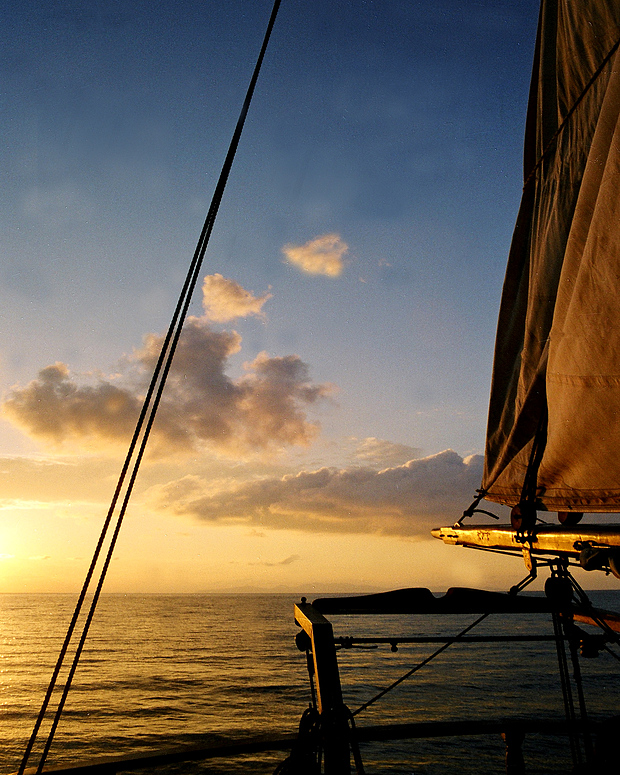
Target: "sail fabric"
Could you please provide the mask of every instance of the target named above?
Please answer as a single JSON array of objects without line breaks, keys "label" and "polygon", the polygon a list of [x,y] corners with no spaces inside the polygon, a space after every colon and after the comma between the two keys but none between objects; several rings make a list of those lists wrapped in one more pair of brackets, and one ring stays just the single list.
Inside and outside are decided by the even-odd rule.
[{"label": "sail fabric", "polygon": [[536,492],[539,507],[551,510],[620,511],[620,54],[620,2],[613,0],[542,0],[526,128],[524,161],[525,185],[510,252],[499,317],[488,424],[483,485],[487,499],[512,505],[520,501],[535,435],[546,424],[546,442],[537,475]]}]

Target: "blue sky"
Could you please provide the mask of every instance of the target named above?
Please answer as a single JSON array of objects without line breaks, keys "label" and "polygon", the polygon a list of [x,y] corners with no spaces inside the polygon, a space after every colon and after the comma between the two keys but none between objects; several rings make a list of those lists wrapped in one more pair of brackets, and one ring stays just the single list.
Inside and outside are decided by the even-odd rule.
[{"label": "blue sky", "polygon": [[[429,525],[454,520],[469,503],[483,450],[492,353],[500,291],[522,182],[522,140],[537,17],[535,2],[340,2],[284,0],[202,273],[221,277],[226,304],[244,292],[261,305],[219,322],[200,292],[194,298],[195,337],[172,387],[157,449],[143,475],[136,516],[117,564],[157,564],[157,590],[195,590],[195,565],[183,563],[182,535],[204,546],[203,587],[393,586],[382,574],[381,556],[395,566],[394,583],[433,585],[410,571],[411,557],[439,584],[469,580],[499,586],[523,569],[437,545],[428,538]],[[149,363],[148,345],[165,329],[204,218],[270,12],[266,2],[119,2],[14,3],[4,8],[2,26],[3,121],[0,297],[4,332],[0,362],[6,412],[0,449],[4,465],[4,584],[7,589],[72,586],[96,525]],[[174,538],[174,562],[143,557],[133,539],[138,528]],[[313,273],[286,255],[326,253],[338,271]],[[226,427],[219,435],[205,419],[225,393],[238,396],[218,409]],[[331,472],[312,499],[301,486],[326,465]],[[143,588],[128,569],[109,581],[114,589]],[[354,544],[369,563],[333,569]],[[73,557],[59,539],[78,524],[83,535]],[[101,472],[91,495],[83,484],[97,466]],[[101,401],[113,391],[126,416]],[[64,390],[72,398],[62,406],[45,402]]]}]

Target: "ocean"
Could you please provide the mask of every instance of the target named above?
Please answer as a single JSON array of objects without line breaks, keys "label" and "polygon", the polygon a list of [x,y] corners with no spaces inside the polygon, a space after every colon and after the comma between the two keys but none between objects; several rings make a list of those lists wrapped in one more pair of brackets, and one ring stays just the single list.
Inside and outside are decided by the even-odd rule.
[{"label": "ocean", "polygon": [[[305,656],[297,650],[294,637],[298,630],[293,619],[294,595],[103,595],[47,764],[51,765],[205,743],[223,737],[294,732],[311,698]],[[554,643],[526,643],[455,645],[355,718],[358,726],[400,722],[494,719],[506,716],[563,718],[563,707]],[[76,599],[72,595],[0,594],[0,775],[16,772],[43,698]],[[496,734],[464,738],[437,738],[361,745],[361,753],[368,775],[445,775],[504,772],[504,742]],[[434,651],[439,646],[416,644],[392,652],[388,644],[375,649],[343,649],[338,653],[345,702],[352,711]],[[477,617],[476,616],[332,617],[335,635],[455,635]],[[620,663],[605,651],[596,659],[581,660],[586,698],[591,716],[620,711]],[[529,734],[523,748],[529,772],[570,772],[571,762],[565,739]],[[271,773],[287,753],[277,752],[166,768],[166,773]],[[548,616],[491,616],[470,634],[551,634]],[[591,593],[596,605],[620,611],[620,591]]]}]

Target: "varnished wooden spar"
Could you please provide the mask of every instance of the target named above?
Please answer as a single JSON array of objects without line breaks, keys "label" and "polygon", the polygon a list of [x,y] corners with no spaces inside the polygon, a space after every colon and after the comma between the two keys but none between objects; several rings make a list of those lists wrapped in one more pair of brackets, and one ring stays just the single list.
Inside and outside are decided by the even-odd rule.
[{"label": "varnished wooden spar", "polygon": [[510,526],[476,525],[443,527],[432,529],[432,535],[448,544],[490,549],[520,551],[525,547],[534,552],[547,553],[559,553],[577,558],[586,546],[607,549],[620,549],[620,524],[611,525],[586,525],[568,528],[562,525],[552,525],[536,526],[523,535]]},{"label": "varnished wooden spar", "polygon": [[307,639],[306,645],[312,653],[312,669],[316,683],[317,708],[320,715],[323,729],[322,742],[324,749],[324,775],[346,775],[350,774],[349,735],[348,719],[345,713],[338,666],[334,641],[332,625],[320,612],[302,598],[302,602],[294,607],[296,623],[303,629]]}]

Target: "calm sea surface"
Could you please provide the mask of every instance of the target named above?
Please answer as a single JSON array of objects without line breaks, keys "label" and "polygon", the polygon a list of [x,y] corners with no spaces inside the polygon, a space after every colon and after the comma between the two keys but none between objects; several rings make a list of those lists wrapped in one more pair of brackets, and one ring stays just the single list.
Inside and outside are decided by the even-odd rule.
[{"label": "calm sea surface", "polygon": [[[103,595],[48,761],[49,765],[104,756],[132,754],[161,748],[203,744],[219,737],[294,732],[310,697],[305,658],[295,647],[294,595]],[[524,643],[498,645],[491,643],[453,647],[356,718],[358,726],[382,723],[470,719],[492,719],[504,716],[564,717],[554,644]],[[0,595],[0,775],[16,771],[33,726],[75,602],[74,595]],[[365,745],[361,751],[368,774],[441,775],[504,772],[504,745],[498,735]],[[353,710],[435,650],[437,645],[413,645],[392,652],[387,645],[374,650],[343,650],[338,653],[346,704]],[[427,617],[374,617],[333,617],[335,634],[404,636],[456,634],[477,617],[471,616]],[[590,714],[620,712],[620,663],[605,652],[599,658],[581,661]],[[530,735],[523,749],[531,772],[568,772],[571,764],[562,739]],[[269,773],[286,754],[278,753],[191,765],[183,773]],[[473,634],[550,634],[552,625],[544,616],[490,617]],[[620,591],[592,594],[597,605],[620,611]]]}]

